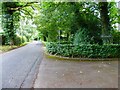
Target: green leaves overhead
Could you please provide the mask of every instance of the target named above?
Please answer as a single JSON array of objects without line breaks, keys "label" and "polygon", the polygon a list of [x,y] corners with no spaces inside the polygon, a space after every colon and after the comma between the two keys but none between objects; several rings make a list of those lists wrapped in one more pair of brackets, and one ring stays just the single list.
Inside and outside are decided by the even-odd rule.
[{"label": "green leaves overhead", "polygon": [[[41,9],[40,8],[40,13],[38,17],[36,17],[40,19],[36,19],[35,23],[38,24],[38,28],[43,35],[47,37],[46,38],[50,37],[55,38],[57,40],[58,31],[61,30],[64,32],[64,31],[67,32],[70,30],[70,26],[72,22],[71,23],[72,19],[73,15],[72,17],[71,7],[68,5],[66,4],[68,3],[61,3],[47,2],[43,2],[40,7]],[[52,36],[56,35],[57,36],[53,37]],[[51,33],[52,31],[53,35]]]},{"label": "green leaves overhead", "polygon": [[[54,2],[56,1],[52,2],[7,2],[3,2],[2,7],[3,13],[3,28],[5,32],[7,37],[11,39],[10,40],[14,39],[16,33],[20,33],[21,32],[21,28],[23,29],[22,32],[24,32],[24,36],[26,31],[28,34],[32,33],[34,25],[35,26],[36,25],[39,32],[40,37],[48,41],[65,41],[72,42],[75,40],[80,42],[77,43],[82,43],[85,41],[90,41],[90,43],[102,43],[101,36],[101,34],[110,35],[110,31],[111,29],[115,29],[116,23],[120,22],[119,21],[119,17],[118,12],[117,14],[118,9],[115,2],[102,2],[98,3],[94,2]],[[20,25],[21,20],[27,24]],[[27,36],[31,36],[32,34],[30,35],[25,35]],[[35,30],[37,28],[34,28],[34,32]],[[33,28],[32,26],[33,24]]]},{"label": "green leaves overhead", "polygon": [[[106,10],[107,10],[106,14],[105,15],[109,14],[108,17],[105,19],[110,19],[110,22],[106,22],[105,26],[106,25],[110,23],[112,23],[110,24],[116,23],[116,19],[118,16],[116,18],[116,11],[117,9],[115,3],[100,2],[102,3],[100,4],[93,2],[41,2],[40,5],[39,14],[36,18],[35,22],[38,27],[38,29],[42,34],[44,38],[49,39],[49,37],[54,38],[53,42],[58,40],[58,37],[65,38],[67,38],[67,40],[71,40],[71,36],[72,38],[81,28],[85,28],[89,34],[88,36],[93,39],[92,43],[102,43],[101,38],[102,28],[104,25],[104,23],[100,21],[103,20],[100,16],[101,10],[104,5],[107,4]],[[58,34],[59,30],[61,31],[60,35]],[[114,14],[112,14],[112,9],[114,12]],[[85,39],[81,40],[84,41],[84,40]],[[50,41],[52,41],[51,39]]]},{"label": "green leaves overhead", "polygon": [[20,25],[19,20],[20,22],[20,16],[22,16],[21,13],[27,16],[31,16],[32,19],[33,17],[32,13],[33,15],[34,13],[33,14],[34,8],[32,7],[32,3],[33,4],[37,2],[2,2],[2,21],[3,29],[5,33],[5,40],[6,38],[5,43],[7,44],[11,43],[14,44],[14,41],[16,37],[16,32]]}]

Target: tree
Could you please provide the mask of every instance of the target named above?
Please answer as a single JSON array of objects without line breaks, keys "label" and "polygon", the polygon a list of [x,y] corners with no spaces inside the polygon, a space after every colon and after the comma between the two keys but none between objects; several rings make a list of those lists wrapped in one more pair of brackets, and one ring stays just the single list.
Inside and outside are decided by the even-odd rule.
[{"label": "tree", "polygon": [[112,37],[110,33],[111,28],[110,23],[110,19],[108,14],[109,14],[108,8],[108,4],[107,0],[103,0],[106,2],[99,2],[99,7],[101,19],[102,27],[102,33],[103,43],[106,44],[112,43]]},{"label": "tree", "polygon": [[[76,37],[74,38],[75,42],[78,37],[79,38],[81,39],[80,41],[84,41],[80,43],[85,43],[85,41],[89,41],[89,43],[93,44],[94,43],[102,44],[101,37],[100,38],[101,32],[101,28],[100,21],[98,16],[99,12],[98,11],[98,7],[96,3],[90,2],[72,2],[72,6],[75,8],[73,8],[74,14],[74,19],[73,24],[71,28],[73,33],[74,33],[74,35],[78,34],[79,31],[80,33],[84,35],[80,36],[82,35],[78,35],[79,37],[74,36]],[[86,37],[86,40],[84,38],[82,37]],[[87,32],[87,36],[86,34]],[[88,35],[88,39],[87,37]],[[78,41],[80,40],[77,40]]]},{"label": "tree", "polygon": [[111,28],[116,29],[116,28],[115,24],[120,22],[119,21],[119,19],[118,21],[119,16],[118,12],[117,3],[115,2],[109,2],[108,5],[109,15]]},{"label": "tree", "polygon": [[[99,43],[97,44],[102,44],[101,34],[102,34],[104,43],[110,43],[111,41],[111,36],[110,38],[111,33],[110,33],[113,26],[117,21],[118,17],[118,14],[116,14],[116,10],[117,10],[114,3],[102,2],[97,3],[93,2],[43,2],[35,4],[33,4],[37,2],[24,2],[26,3],[20,2],[13,2],[9,3],[5,2],[3,4],[3,17],[5,17],[8,19],[3,18],[3,28],[6,33],[6,37],[11,39],[6,39],[13,42],[17,31],[19,33],[22,31],[23,34],[21,34],[27,36],[28,38],[33,31],[33,29],[29,29],[29,21],[32,21],[32,25],[33,24],[37,25],[37,29],[41,38],[42,38],[46,41],[52,42],[55,41],[55,43],[58,39],[58,36],[61,40],[62,41],[71,41],[73,42],[79,35],[78,39],[80,39],[80,40],[81,43],[85,41],[89,41],[90,44],[94,44]],[[20,24],[21,21],[19,20],[21,20],[27,24],[24,25]],[[35,11],[37,11],[37,14],[35,14]],[[113,12],[114,10],[114,14],[109,12]],[[20,29],[20,27],[23,29],[23,30]],[[80,41],[79,40],[76,40],[76,41]],[[35,27],[34,30],[35,32]],[[100,13],[100,17],[99,15]]]},{"label": "tree", "polygon": [[2,15],[3,13],[2,18],[3,29],[5,33],[5,36],[6,40],[5,40],[7,45],[8,43],[9,45],[9,41],[11,44],[14,44],[14,40],[16,36],[15,33],[16,35],[16,30],[19,26],[20,14],[21,10],[23,13],[23,10],[26,15],[26,13],[30,15],[31,15],[31,17],[33,16],[29,13],[30,12],[26,10],[25,7],[31,6],[32,8],[32,4],[37,3],[35,2],[3,2],[2,5]]},{"label": "tree", "polygon": [[63,3],[47,2],[43,2],[42,4],[41,2],[40,8],[41,8],[39,12],[40,12],[38,17],[36,17],[36,19],[35,23],[37,24],[38,28],[38,30],[42,33],[41,35],[43,36],[44,40],[51,41],[57,41],[58,37],[58,32],[61,31],[61,35],[59,36],[68,37],[69,37],[67,33],[70,31],[71,19],[72,21],[71,17],[72,19],[72,12],[70,10],[71,7],[68,5],[66,4],[68,3]]}]

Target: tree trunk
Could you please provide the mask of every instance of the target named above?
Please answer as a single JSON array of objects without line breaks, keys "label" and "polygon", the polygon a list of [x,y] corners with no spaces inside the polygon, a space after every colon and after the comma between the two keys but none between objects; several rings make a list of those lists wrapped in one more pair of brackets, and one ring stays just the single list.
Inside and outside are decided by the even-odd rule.
[{"label": "tree trunk", "polygon": [[[108,2],[105,0],[104,1],[104,2],[99,2],[99,7],[101,20],[102,26],[102,36],[101,36],[103,40],[104,45],[105,44],[109,44],[112,43],[112,37],[110,33],[110,28],[111,30],[110,25],[110,19],[108,13],[109,13],[108,8]],[[107,2],[105,2],[105,1],[106,1]]]}]

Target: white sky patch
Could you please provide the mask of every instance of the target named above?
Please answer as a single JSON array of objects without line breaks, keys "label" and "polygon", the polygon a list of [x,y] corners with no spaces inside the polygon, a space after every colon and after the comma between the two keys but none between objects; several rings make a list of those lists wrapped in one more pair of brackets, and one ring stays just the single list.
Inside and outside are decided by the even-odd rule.
[{"label": "white sky patch", "polygon": [[[109,2],[114,1],[112,0],[106,0]],[[115,0],[115,2],[119,2],[120,0]]]}]

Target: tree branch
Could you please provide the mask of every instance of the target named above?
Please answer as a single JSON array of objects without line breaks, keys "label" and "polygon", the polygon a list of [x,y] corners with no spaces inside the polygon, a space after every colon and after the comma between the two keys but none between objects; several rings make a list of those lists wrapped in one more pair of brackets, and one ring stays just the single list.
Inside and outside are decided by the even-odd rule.
[{"label": "tree branch", "polygon": [[31,6],[31,4],[37,3],[39,2],[27,2],[26,5],[18,6],[17,6],[14,8],[9,7],[6,9],[14,11],[20,10],[25,7]]},{"label": "tree branch", "polygon": [[[28,13],[31,17],[32,18],[34,17],[30,14],[31,13],[24,9],[20,10],[22,11],[22,10]],[[23,11],[23,13],[24,13],[24,12]]]}]

